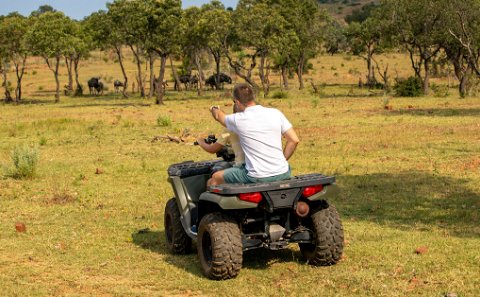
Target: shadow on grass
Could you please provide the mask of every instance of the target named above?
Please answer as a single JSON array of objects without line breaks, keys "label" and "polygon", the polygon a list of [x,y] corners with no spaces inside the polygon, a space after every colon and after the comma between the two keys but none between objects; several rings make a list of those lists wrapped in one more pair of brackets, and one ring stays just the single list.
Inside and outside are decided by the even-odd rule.
[{"label": "shadow on grass", "polygon": [[26,105],[45,104],[54,104],[54,100],[53,98],[51,99],[23,99],[18,102],[11,102],[5,103],[4,101],[0,101],[1,102],[6,105]]},{"label": "shadow on grass", "polygon": [[82,104],[78,104],[66,105],[60,107],[62,108],[71,108],[92,107],[141,107],[149,107],[154,104],[136,103],[131,103],[115,102],[107,103],[102,102],[97,104],[95,103]]},{"label": "shadow on grass", "polygon": [[444,109],[405,109],[393,110],[385,113],[391,115],[401,115],[422,116],[428,116],[430,117],[435,116],[444,117],[467,116],[480,116],[480,109],[461,109],[448,108]]},{"label": "shadow on grass", "polygon": [[195,244],[193,244],[192,248],[192,252],[186,255],[175,255],[170,252],[167,247],[166,242],[166,238],[164,230],[160,231],[152,231],[148,229],[144,229],[136,232],[132,234],[133,243],[142,248],[165,256],[165,262],[166,262],[190,273],[198,276],[202,276],[200,269],[200,264],[197,258]]},{"label": "shadow on grass", "polygon": [[339,176],[337,181],[343,193],[333,202],[344,219],[357,220],[366,220],[396,228],[407,230],[420,230],[443,229],[451,235],[462,237],[476,237],[480,235],[480,195],[467,188],[467,180],[432,175],[424,172],[414,171],[408,173],[392,174],[374,174],[355,176]]},{"label": "shadow on grass", "polygon": [[[197,255],[196,245],[195,241],[192,245],[192,252],[186,255],[177,255],[171,254],[166,245],[164,231],[151,231],[146,229],[144,230],[140,230],[132,234],[133,243],[142,248],[166,256],[165,260],[166,262],[182,269],[196,275],[201,276],[200,265]],[[253,269],[266,269],[271,265],[275,263],[283,263],[299,261],[301,263],[305,262],[301,257],[301,252],[290,249],[276,251],[272,251],[261,248],[244,252],[243,257],[243,267]]]}]

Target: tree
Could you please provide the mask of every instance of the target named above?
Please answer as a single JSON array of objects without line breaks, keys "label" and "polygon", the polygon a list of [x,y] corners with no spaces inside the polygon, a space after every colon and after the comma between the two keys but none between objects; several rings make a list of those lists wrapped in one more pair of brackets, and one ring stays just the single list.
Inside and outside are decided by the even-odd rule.
[{"label": "tree", "polygon": [[372,12],[376,7],[375,1],[370,3],[363,6],[359,9],[354,9],[351,14],[345,17],[345,21],[349,24],[353,22],[361,23],[368,19],[371,16]]},{"label": "tree", "polygon": [[212,0],[211,4],[206,4],[202,6],[201,18],[199,21],[199,30],[204,33],[209,33],[202,36],[206,37],[206,46],[214,58],[216,65],[216,76],[215,85],[218,90],[220,86],[220,69],[221,59],[225,50],[224,46],[227,38],[230,33],[231,25],[231,12],[226,10],[222,3],[216,0]]},{"label": "tree", "polygon": [[353,22],[349,25],[346,31],[346,35],[350,45],[350,50],[353,54],[363,58],[366,62],[368,71],[366,84],[370,87],[374,87],[377,82],[375,74],[374,56],[380,53],[382,53],[387,46],[386,35],[386,31],[387,25],[385,21],[376,17],[370,17],[361,23]]},{"label": "tree", "polygon": [[443,25],[448,30],[448,35],[444,44],[444,49],[455,70],[455,73],[460,82],[459,86],[459,90],[461,97],[465,97],[467,93],[467,84],[470,71],[474,73],[480,78],[480,2],[473,0],[460,0],[455,2],[445,1],[445,22]]},{"label": "tree", "polygon": [[4,48],[0,47],[0,73],[2,76],[3,83],[1,84],[4,88],[5,102],[9,102],[13,101],[13,100],[10,93],[8,83],[8,79],[7,75],[10,67],[8,61],[8,54],[6,50]]},{"label": "tree", "polygon": [[240,45],[254,52],[253,56],[259,58],[259,75],[265,97],[268,95],[270,86],[269,77],[271,58],[275,53],[279,53],[281,47],[284,51],[283,45],[291,46],[291,40],[296,38],[294,30],[288,30],[288,25],[285,19],[280,12],[281,5],[275,1],[261,0],[241,0],[238,5],[234,15],[234,23],[237,28],[236,35],[240,41]]},{"label": "tree", "polygon": [[156,81],[156,89],[157,91],[156,104],[164,104],[164,88],[163,83],[165,72],[166,62],[169,55],[176,50],[180,43],[180,35],[182,11],[180,0],[167,0],[161,1],[149,0],[145,0],[149,14],[147,28],[146,49],[150,52],[154,52],[160,57],[160,66],[159,75]]},{"label": "tree", "polygon": [[67,90],[68,89],[69,94],[73,89],[73,73],[75,77],[76,86],[74,94],[76,96],[81,96],[83,93],[83,87],[79,80],[79,67],[80,61],[89,57],[91,51],[94,47],[92,39],[90,35],[87,31],[85,26],[85,22],[76,22],[76,20],[73,24],[73,34],[70,38],[67,48],[65,52],[65,60],[67,68],[69,81]]},{"label": "tree", "polygon": [[297,0],[275,0],[280,2],[280,12],[287,22],[289,26],[295,33],[298,39],[298,43],[296,47],[292,49],[295,66],[295,71],[298,77],[300,90],[304,88],[303,74],[309,59],[313,58],[319,53],[324,40],[327,29],[331,19],[324,9],[320,8],[317,1],[313,0],[295,1]]},{"label": "tree", "polygon": [[203,93],[204,77],[201,60],[203,54],[207,49],[207,44],[208,32],[204,30],[204,26],[201,25],[206,22],[202,18],[202,10],[197,7],[191,7],[184,10],[182,21],[182,27],[183,36],[181,44],[182,50],[193,62],[198,72],[198,93],[199,97]]},{"label": "tree", "polygon": [[137,68],[137,81],[141,97],[145,97],[145,87],[144,83],[145,79],[142,73],[142,64],[145,59],[145,46],[147,33],[148,13],[146,4],[141,1],[115,0],[112,4],[107,4],[108,8],[108,13],[116,27],[119,36],[123,41],[131,50],[134,55]]},{"label": "tree", "polygon": [[112,14],[101,10],[90,15],[85,21],[86,28],[91,35],[95,47],[104,50],[113,50],[117,56],[118,61],[124,78],[122,93],[123,97],[127,98],[128,78],[124,65],[122,51],[124,43],[124,39],[118,27],[118,24],[115,24],[112,17]]},{"label": "tree", "polygon": [[5,57],[9,62],[13,63],[17,80],[16,82],[15,95],[15,101],[17,102],[22,99],[22,81],[24,73],[26,60],[29,53],[27,49],[25,38],[29,27],[29,20],[20,16],[11,16],[3,19],[0,23],[0,43],[1,51],[5,53]]},{"label": "tree", "polygon": [[344,28],[339,22],[332,18],[329,22],[326,28],[324,36],[324,41],[323,45],[327,53],[333,55],[339,52],[346,50],[348,44]]},{"label": "tree", "polygon": [[43,57],[49,68],[53,73],[55,78],[56,84],[55,102],[59,102],[60,98],[59,67],[61,58],[69,47],[69,42],[74,33],[74,25],[72,20],[67,17],[61,12],[47,12],[42,14],[37,18],[27,34],[27,42],[30,46],[33,54],[38,55]]},{"label": "tree", "polygon": [[56,12],[56,11],[52,6],[48,5],[41,5],[37,10],[33,11],[32,11],[30,16],[35,17],[37,17],[41,15],[42,14],[49,12]]},{"label": "tree", "polygon": [[443,9],[439,8],[439,1],[435,0],[419,0],[415,1],[405,0],[392,0],[390,1],[385,1],[383,7],[383,15],[391,18],[394,28],[394,34],[409,54],[411,63],[416,76],[422,81],[424,94],[428,94],[429,90],[430,71],[430,67],[433,60],[442,48],[442,35],[446,31],[439,26],[442,17]]}]

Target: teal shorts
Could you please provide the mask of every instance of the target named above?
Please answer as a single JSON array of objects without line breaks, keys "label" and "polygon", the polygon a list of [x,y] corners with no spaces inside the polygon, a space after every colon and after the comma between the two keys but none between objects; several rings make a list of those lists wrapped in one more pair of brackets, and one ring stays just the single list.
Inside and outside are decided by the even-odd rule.
[{"label": "teal shorts", "polygon": [[248,176],[248,172],[245,167],[245,165],[239,167],[235,166],[224,170],[224,177],[225,183],[241,183],[245,184],[250,183],[264,183],[277,181],[287,179],[291,177],[291,172],[290,167],[287,172],[282,174],[269,177],[261,178],[256,178]]}]

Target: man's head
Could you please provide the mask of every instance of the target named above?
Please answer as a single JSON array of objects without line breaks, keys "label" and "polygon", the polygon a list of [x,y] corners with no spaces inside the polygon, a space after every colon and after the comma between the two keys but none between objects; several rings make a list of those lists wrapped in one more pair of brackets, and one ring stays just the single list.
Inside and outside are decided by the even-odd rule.
[{"label": "man's head", "polygon": [[234,101],[239,111],[244,111],[246,107],[253,105],[255,105],[255,95],[253,90],[250,85],[246,84],[237,84],[234,88],[233,93]]}]

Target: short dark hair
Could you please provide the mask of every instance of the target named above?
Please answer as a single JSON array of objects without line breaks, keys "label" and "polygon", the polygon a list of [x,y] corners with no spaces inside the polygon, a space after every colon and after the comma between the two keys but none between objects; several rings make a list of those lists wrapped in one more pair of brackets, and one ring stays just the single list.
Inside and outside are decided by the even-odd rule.
[{"label": "short dark hair", "polygon": [[255,95],[253,90],[251,86],[245,83],[241,83],[243,84],[238,84],[234,87],[233,94],[234,99],[240,101],[240,103],[244,104],[244,105],[250,102],[255,100]]}]

